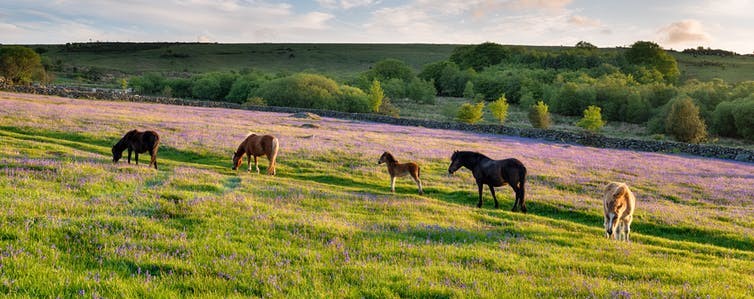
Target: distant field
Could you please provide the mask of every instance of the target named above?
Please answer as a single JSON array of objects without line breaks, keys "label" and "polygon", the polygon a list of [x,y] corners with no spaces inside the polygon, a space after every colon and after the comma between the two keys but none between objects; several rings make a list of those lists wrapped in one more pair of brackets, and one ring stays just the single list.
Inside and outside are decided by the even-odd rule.
[{"label": "distant field", "polygon": [[425,64],[448,58],[455,45],[407,44],[165,44],[159,48],[153,49],[95,53],[90,51],[72,52],[63,51],[64,46],[41,46],[49,51],[43,54],[53,62],[59,59],[71,66],[95,67],[127,74],[140,74],[145,72],[190,73],[198,73],[214,71],[240,70],[244,68],[252,68],[268,72],[284,72],[313,71],[334,76],[350,75],[368,70],[371,65],[380,60],[388,58],[400,59],[419,70]]},{"label": "distant field", "polygon": [[[287,72],[312,71],[338,78],[351,75],[368,70],[373,63],[386,58],[394,58],[403,60],[418,71],[423,65],[448,58],[457,45],[429,44],[194,44],[162,44],[157,47],[140,50],[94,52],[90,51],[64,51],[64,45],[30,45],[48,50],[42,55],[53,63],[60,60],[69,72],[72,67],[97,68],[120,76],[139,74],[146,72],[159,72],[173,74],[236,70],[252,68],[269,72]],[[705,81],[715,78],[721,78],[729,82],[754,80],[754,57],[748,56],[731,57],[697,56],[675,52],[671,54],[678,60],[683,80],[694,78]],[[560,47],[523,46],[548,51],[560,51],[568,48]],[[620,49],[605,48],[601,51],[620,51]],[[71,80],[63,76],[61,80]]]},{"label": "distant field", "polygon": [[[241,297],[453,298],[457,297],[508,298],[536,297],[599,298],[744,298],[754,293],[754,164],[693,157],[573,146],[528,139],[333,119],[301,120],[287,114],[136,103],[70,99],[0,92],[0,293],[10,297]],[[527,198],[528,214],[508,212],[514,201],[509,187],[498,188],[502,209],[494,209],[488,192],[482,209],[475,208],[476,189],[469,170],[447,176],[448,157],[456,149],[479,150],[495,158],[518,157],[528,167]],[[603,235],[600,194],[602,186],[611,179],[628,182],[639,196],[631,243],[608,241]],[[249,131],[279,135],[281,149],[277,177],[230,171],[231,153]],[[157,130],[162,136],[157,169],[111,162],[110,148],[125,131],[135,128]],[[389,178],[383,165],[375,165],[383,150],[390,150],[401,160],[421,163],[426,194],[420,197],[409,179],[398,179],[396,195],[389,192]],[[315,123],[319,128],[302,128],[305,123]],[[268,161],[261,159],[262,172]]]}]

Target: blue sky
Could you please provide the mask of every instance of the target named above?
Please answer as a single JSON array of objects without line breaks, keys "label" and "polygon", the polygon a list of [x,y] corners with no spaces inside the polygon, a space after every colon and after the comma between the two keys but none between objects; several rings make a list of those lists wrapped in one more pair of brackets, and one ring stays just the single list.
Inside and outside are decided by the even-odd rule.
[{"label": "blue sky", "polygon": [[57,43],[91,41],[202,41],[244,43],[266,42],[393,43],[477,43],[487,41],[509,44],[542,45],[572,45],[583,39],[601,47],[629,45],[638,40],[652,40],[667,48],[682,49],[701,45],[747,53],[754,53],[754,1],[736,0],[647,1],[549,0],[455,0],[441,1],[419,0],[402,1],[390,0],[324,0],[302,1],[212,0],[104,0],[94,1],[72,0],[1,0],[0,5],[0,44]]}]

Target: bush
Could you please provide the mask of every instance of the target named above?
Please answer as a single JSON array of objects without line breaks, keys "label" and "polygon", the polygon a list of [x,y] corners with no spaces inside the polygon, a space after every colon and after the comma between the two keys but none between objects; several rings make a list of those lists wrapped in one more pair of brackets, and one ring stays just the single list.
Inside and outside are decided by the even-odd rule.
[{"label": "bush", "polygon": [[479,122],[482,119],[484,106],[484,102],[480,102],[475,104],[468,103],[464,103],[460,108],[457,113],[457,117],[458,121],[471,124]]},{"label": "bush", "polygon": [[601,112],[601,108],[596,106],[590,105],[587,109],[583,111],[584,115],[582,119],[577,122],[576,125],[588,131],[592,132],[596,132],[600,130],[606,123],[602,120]]},{"label": "bush", "polygon": [[673,101],[666,119],[665,122],[665,126],[667,133],[671,134],[679,141],[683,142],[698,143],[706,139],[706,127],[699,114],[699,108],[695,105],[691,99],[687,97],[683,97]]},{"label": "bush", "polygon": [[382,82],[380,82],[380,86],[384,92],[384,95],[395,99],[406,98],[407,96],[406,86],[407,84],[401,80],[396,78],[395,78]]},{"label": "bush", "polygon": [[488,108],[493,116],[502,123],[504,123],[507,117],[509,105],[504,95],[498,99],[489,104]]},{"label": "bush", "polygon": [[167,81],[165,78],[158,74],[149,73],[138,77],[132,77],[129,81],[128,79],[128,84],[133,88],[136,93],[152,95],[158,95],[163,91]]},{"label": "bush", "polygon": [[596,93],[595,89],[591,85],[572,83],[567,83],[562,86],[558,92],[557,97],[552,103],[553,111],[565,115],[576,116],[591,104],[595,103]]},{"label": "bush", "polygon": [[300,73],[289,76],[275,79],[263,84],[254,95],[264,98],[270,106],[278,106],[308,108],[336,110],[351,112],[371,112],[368,97],[364,92],[357,88],[349,86],[340,86],[333,80],[320,75]]},{"label": "bush", "polygon": [[407,86],[406,89],[406,93],[407,97],[419,103],[426,104],[435,104],[435,99],[436,91],[432,83],[417,78],[413,78]]},{"label": "bush", "polygon": [[395,59],[385,59],[374,64],[374,66],[367,73],[368,78],[372,80],[376,79],[384,82],[388,80],[393,78],[398,79],[404,82],[409,82],[414,76],[412,69],[402,61]]},{"label": "bush", "polygon": [[173,97],[184,98],[190,98],[192,94],[191,89],[192,91],[192,81],[188,79],[182,78],[176,78],[178,79],[169,80],[166,84],[171,88]]},{"label": "bush", "polygon": [[207,100],[222,101],[228,95],[233,84],[236,80],[238,76],[232,73],[213,72],[200,75],[194,78],[193,77],[192,92],[192,96],[198,99]]},{"label": "bush", "polygon": [[718,104],[716,108],[712,114],[712,130],[717,134],[722,136],[731,137],[738,137],[738,131],[736,126],[735,119],[733,114],[736,109],[738,109],[738,103],[726,101]]},{"label": "bush", "polygon": [[733,112],[733,115],[737,129],[739,135],[749,140],[754,141],[754,96],[750,96],[745,100],[740,102],[740,103]]},{"label": "bush", "polygon": [[541,101],[540,101],[535,105],[531,106],[528,115],[529,120],[533,127],[536,128],[547,129],[550,125],[550,116],[548,110],[548,105]]},{"label": "bush", "polygon": [[266,79],[262,75],[255,73],[249,73],[236,79],[231,86],[229,91],[225,98],[228,101],[238,103],[242,103],[253,96],[257,89],[264,83]]},{"label": "bush", "polygon": [[384,93],[380,85],[380,81],[374,79],[370,88],[369,97],[369,102],[370,110],[374,112],[379,112],[384,97]]}]

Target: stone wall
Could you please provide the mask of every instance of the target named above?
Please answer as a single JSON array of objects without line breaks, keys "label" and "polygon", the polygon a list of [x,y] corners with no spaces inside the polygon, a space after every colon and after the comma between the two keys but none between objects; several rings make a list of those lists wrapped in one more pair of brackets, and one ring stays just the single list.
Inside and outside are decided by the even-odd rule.
[{"label": "stone wall", "polygon": [[70,88],[54,86],[50,87],[36,86],[14,86],[0,85],[0,90],[24,93],[50,95],[75,98],[157,103],[176,105],[253,110],[258,111],[290,113],[309,112],[325,117],[359,120],[406,126],[419,126],[429,128],[469,131],[539,139],[556,142],[576,144],[604,148],[626,149],[649,152],[679,153],[749,162],[754,162],[754,150],[736,148],[707,144],[691,144],[668,141],[642,140],[610,137],[585,133],[579,133],[531,128],[514,128],[501,125],[475,124],[415,119],[399,118],[381,115],[353,113],[325,110],[263,106],[243,106],[235,103],[189,100],[164,97],[143,96],[127,93],[119,90]]}]

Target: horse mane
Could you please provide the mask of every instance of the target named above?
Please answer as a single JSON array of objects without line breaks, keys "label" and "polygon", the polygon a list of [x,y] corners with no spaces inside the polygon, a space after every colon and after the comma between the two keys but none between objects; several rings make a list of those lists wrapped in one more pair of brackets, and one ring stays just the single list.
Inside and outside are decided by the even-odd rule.
[{"label": "horse mane", "polygon": [[452,159],[462,158],[466,160],[472,160],[477,161],[485,159],[491,159],[485,155],[478,152],[470,151],[457,151],[455,152],[454,152],[451,158]]},{"label": "horse mane", "polygon": [[112,147],[113,151],[119,151],[121,152],[125,150],[128,146],[128,142],[131,138],[131,137],[137,133],[139,131],[134,129],[134,130],[129,131]]},{"label": "horse mane", "polygon": [[391,163],[398,163],[398,162],[391,153],[386,151],[386,152],[383,153],[383,156],[386,156],[386,159]]}]

